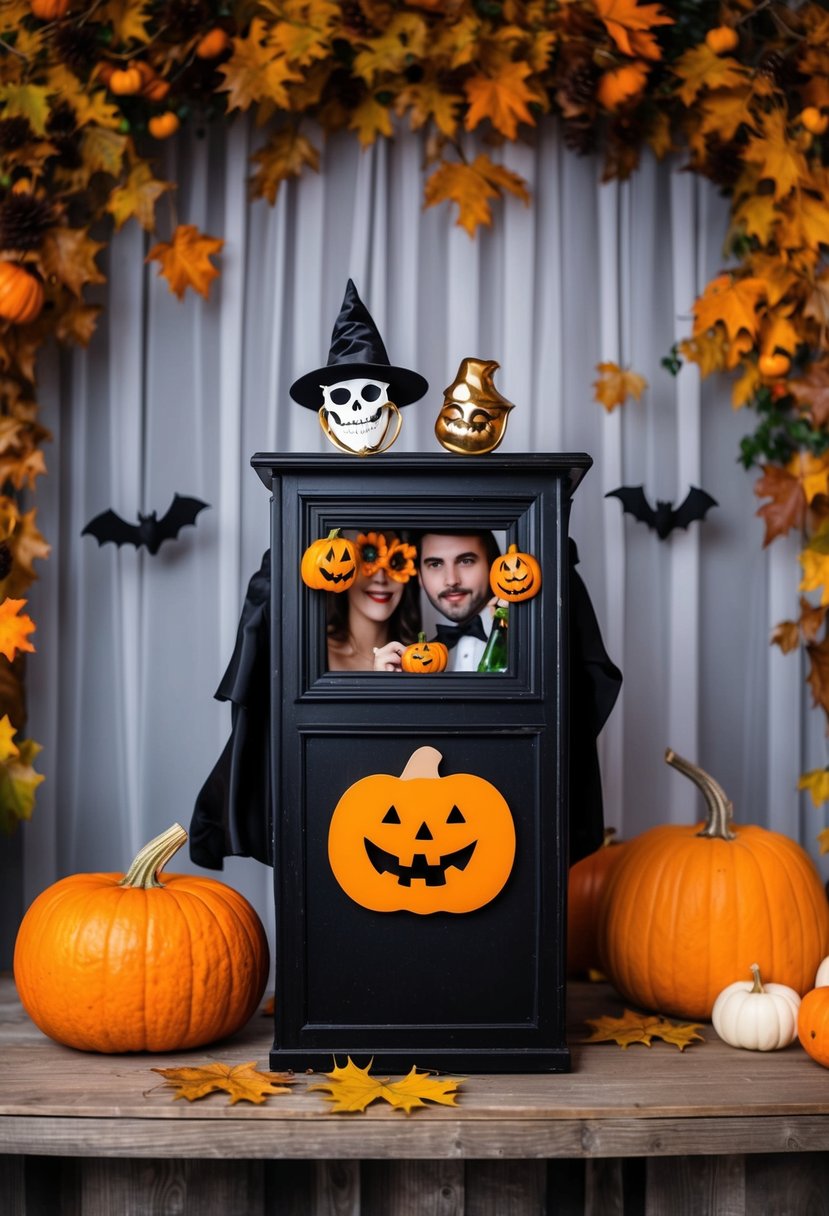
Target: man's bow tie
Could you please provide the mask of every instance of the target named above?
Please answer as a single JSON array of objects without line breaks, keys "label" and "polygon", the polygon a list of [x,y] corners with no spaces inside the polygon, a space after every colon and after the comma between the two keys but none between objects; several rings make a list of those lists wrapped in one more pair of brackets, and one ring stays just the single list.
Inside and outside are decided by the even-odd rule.
[{"label": "man's bow tie", "polygon": [[454,647],[462,636],[476,637],[485,641],[487,635],[480,617],[477,613],[472,619],[462,624],[454,624],[450,625],[436,624],[437,641],[443,643],[450,649]]}]

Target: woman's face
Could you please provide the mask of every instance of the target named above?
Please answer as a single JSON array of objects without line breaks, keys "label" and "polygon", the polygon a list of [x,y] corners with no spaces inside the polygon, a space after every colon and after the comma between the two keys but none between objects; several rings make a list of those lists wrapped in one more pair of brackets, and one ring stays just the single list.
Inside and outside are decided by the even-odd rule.
[{"label": "woman's face", "polygon": [[356,612],[375,622],[384,622],[388,620],[397,607],[403,595],[404,585],[389,578],[385,570],[381,568],[368,577],[359,572],[356,579],[347,592],[350,612]]}]

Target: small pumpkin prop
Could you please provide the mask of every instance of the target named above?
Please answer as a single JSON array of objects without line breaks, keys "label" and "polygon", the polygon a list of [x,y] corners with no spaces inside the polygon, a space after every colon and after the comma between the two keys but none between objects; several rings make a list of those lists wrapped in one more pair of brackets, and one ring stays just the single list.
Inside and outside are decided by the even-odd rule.
[{"label": "small pumpkin prop", "polygon": [[801,998],[795,990],[785,985],[762,982],[759,967],[755,962],[750,968],[753,975],[753,985],[741,980],[730,984],[717,997],[712,1008],[711,1021],[718,1036],[730,1046],[752,1050],[767,1051],[785,1048],[797,1038],[798,1014]]},{"label": "small pumpkin prop", "polygon": [[642,92],[647,81],[647,69],[639,62],[623,64],[604,72],[599,79],[596,91],[597,99],[602,107],[610,111],[615,111]]},{"label": "small pumpkin prop", "polygon": [[148,129],[150,134],[155,138],[160,140],[168,138],[177,132],[180,126],[180,120],[174,111],[167,111],[162,114],[154,116],[148,120]]},{"label": "small pumpkin prop", "polygon": [[761,355],[758,360],[758,369],[764,377],[772,379],[785,376],[791,367],[791,360],[785,352],[769,352]]},{"label": "small pumpkin prop", "polygon": [[494,595],[509,602],[520,602],[534,597],[541,589],[541,570],[538,561],[531,555],[518,550],[517,544],[511,544],[506,554],[500,556],[493,563],[490,569],[490,585]]},{"label": "small pumpkin prop", "polygon": [[798,1014],[797,1030],[799,1041],[809,1056],[824,1067],[829,1068],[829,986],[816,987],[805,994],[801,1002]]},{"label": "small pumpkin prop", "polygon": [[303,582],[312,589],[319,589],[335,592],[344,592],[355,582],[358,568],[358,556],[356,544],[340,535],[340,529],[336,528],[330,531],[327,537],[313,542],[304,552],[301,561],[301,577]]},{"label": "small pumpkin prop", "polygon": [[623,854],[623,842],[613,839],[616,833],[614,827],[605,830],[603,843],[597,850],[575,863],[569,870],[568,885],[567,952],[567,973],[569,977],[582,976],[599,969],[598,942],[598,920],[602,897],[610,875]]},{"label": "small pumpkin prop", "polygon": [[829,125],[829,117],[819,109],[813,106],[808,106],[801,111],[799,118],[802,125],[813,135],[822,135],[826,130]]},{"label": "small pumpkin prop", "polygon": [[726,54],[735,49],[739,44],[739,34],[735,28],[728,26],[718,26],[707,31],[705,38],[705,42],[709,50],[716,55]]},{"label": "small pumpkin prop", "polygon": [[70,0],[30,0],[31,13],[41,20],[52,21],[63,19],[70,7]]},{"label": "small pumpkin prop", "polygon": [[404,672],[419,674],[429,674],[442,672],[446,669],[448,662],[448,649],[446,645],[437,641],[427,642],[425,633],[419,632],[418,641],[404,649],[401,655],[401,667]]},{"label": "small pumpkin prop", "polygon": [[109,90],[117,95],[125,96],[134,95],[141,91],[145,83],[141,70],[136,65],[131,65],[124,68],[117,68],[111,72],[108,83]]},{"label": "small pumpkin prop", "polygon": [[415,750],[400,777],[375,773],[354,783],[341,797],[333,813],[329,830],[328,853],[333,874],[343,891],[360,906],[378,912],[408,911],[419,914],[469,912],[490,902],[503,888],[512,870],[516,844],[514,824],[509,806],[494,785],[477,775],[462,772],[442,778],[438,771],[442,753],[429,746]]},{"label": "small pumpkin prop", "polygon": [[195,53],[196,57],[205,60],[216,58],[225,52],[230,45],[230,35],[220,27],[214,27],[203,35],[196,45]]},{"label": "small pumpkin prop", "polygon": [[714,778],[668,750],[666,761],[697,784],[707,802],[708,818],[704,824],[655,826],[629,842],[608,884],[600,915],[599,950],[601,965],[622,997],[643,1007],[694,1020],[709,1019],[715,999],[744,967],[746,958],[756,958],[762,973],[802,994],[811,987],[819,960],[829,952],[829,904],[814,863],[805,851],[789,837],[757,826],[732,824],[732,805]]},{"label": "small pumpkin prop", "polygon": [[189,875],[158,875],[188,836],[178,823],[142,848],[126,875],[115,873],[77,874],[60,880],[37,896],[22,920],[15,947],[14,975],[19,997],[28,1015],[46,1035],[72,1048],[106,1053],[179,1051],[220,1040],[240,1028],[256,1010],[267,980],[269,961],[266,935],[255,910],[237,891],[213,879]]},{"label": "small pumpkin prop", "polygon": [[44,290],[41,282],[23,268],[15,263],[7,261],[0,261],[0,318],[20,324],[26,324],[36,319],[42,308],[44,301]]}]

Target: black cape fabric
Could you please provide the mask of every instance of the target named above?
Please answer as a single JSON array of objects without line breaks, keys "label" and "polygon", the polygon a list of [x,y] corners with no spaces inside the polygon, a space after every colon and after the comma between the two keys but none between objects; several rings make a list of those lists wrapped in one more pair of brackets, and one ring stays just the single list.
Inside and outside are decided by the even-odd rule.
[{"label": "black cape fabric", "polygon": [[[270,763],[270,552],[265,553],[260,569],[251,578],[241,614],[234,651],[215,698],[231,702],[231,737],[198,795],[190,826],[190,855],[193,862],[205,868],[222,870],[224,857],[241,855],[273,865],[270,819],[271,794]],[[574,542],[569,542],[570,592],[570,811],[569,834],[570,864],[596,850],[602,843],[604,826],[601,781],[596,740],[614,705],[623,677],[606,652],[587,588],[575,568],[579,558]]]}]

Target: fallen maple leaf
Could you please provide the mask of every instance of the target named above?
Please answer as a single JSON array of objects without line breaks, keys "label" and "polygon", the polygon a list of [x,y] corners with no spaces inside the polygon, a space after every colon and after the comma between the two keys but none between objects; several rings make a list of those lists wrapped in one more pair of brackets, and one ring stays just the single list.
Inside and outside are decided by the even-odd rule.
[{"label": "fallen maple leaf", "polygon": [[687,51],[679,58],[674,66],[674,71],[683,82],[678,91],[679,96],[686,106],[691,107],[699,94],[704,88],[715,89],[730,89],[739,86],[748,74],[735,58],[717,55],[704,43]]},{"label": "fallen maple leaf", "polygon": [[707,331],[722,322],[731,341],[736,339],[741,330],[747,331],[752,337],[756,334],[759,323],[757,308],[766,295],[766,286],[764,280],[757,278],[734,278],[729,274],[723,274],[710,281],[702,294],[694,303],[694,336]]},{"label": "fallen maple leaf", "polygon": [[784,654],[790,653],[798,647],[800,639],[800,631],[797,623],[791,620],[787,620],[777,624],[772,631],[770,639],[770,645],[777,645]]},{"label": "fallen maple leaf", "polygon": [[494,164],[486,154],[479,154],[472,164],[443,162],[426,181],[424,195],[426,208],[447,200],[456,203],[459,209],[457,225],[463,227],[473,237],[479,225],[491,225],[492,215],[489,200],[501,197],[503,189],[529,204],[529,197],[523,178],[503,166]]},{"label": "fallen maple leaf", "polygon": [[797,787],[799,791],[808,790],[813,804],[817,809],[829,800],[829,769],[824,768],[809,771],[799,778]]},{"label": "fallen maple leaf", "polygon": [[184,1098],[189,1101],[195,1101],[213,1092],[224,1091],[230,1095],[230,1105],[242,1100],[261,1105],[270,1095],[291,1093],[288,1086],[294,1083],[295,1079],[292,1073],[263,1072],[257,1069],[255,1060],[233,1066],[217,1063],[195,1067],[157,1068],[151,1069],[164,1078],[165,1084],[177,1090],[173,1100]]},{"label": "fallen maple leaf", "polygon": [[436,1079],[424,1072],[420,1072],[413,1066],[409,1074],[400,1080],[392,1082],[387,1078],[371,1077],[369,1073],[371,1062],[362,1070],[349,1059],[345,1067],[335,1066],[333,1072],[326,1074],[330,1083],[309,1086],[309,1090],[327,1091],[326,1096],[332,1103],[331,1113],[350,1112],[362,1112],[373,1102],[381,1099],[408,1114],[414,1109],[425,1105],[426,1101],[447,1105],[456,1105],[456,1091],[463,1079],[457,1078]]},{"label": "fallen maple leaf", "polygon": [[0,604],[0,652],[7,660],[12,661],[18,651],[34,652],[35,648],[27,636],[36,629],[35,624],[27,614],[17,615],[27,601],[23,599],[14,599],[7,597]]},{"label": "fallen maple leaf", "polygon": [[681,1052],[695,1040],[704,1041],[703,1036],[698,1033],[701,1024],[674,1023],[659,1016],[645,1014],[626,1009],[621,1017],[603,1016],[596,1019],[586,1019],[586,1024],[593,1028],[592,1033],[580,1041],[584,1043],[615,1042],[625,1050],[631,1043],[642,1043],[650,1048],[653,1037],[676,1045]]},{"label": "fallen maple leaf", "polygon": [[777,537],[786,534],[793,528],[802,528],[808,504],[801,480],[788,471],[772,465],[763,466],[763,474],[755,484],[754,491],[758,498],[769,497],[772,501],[761,506],[756,514],[765,520],[766,530],[763,545],[766,546]]},{"label": "fallen maple leaf", "polygon": [[775,183],[774,198],[779,200],[787,195],[800,182],[804,182],[808,172],[804,155],[787,135],[785,115],[781,111],[775,110],[762,116],[762,134],[750,139],[743,153],[745,160],[757,164],[761,180],[771,180]]},{"label": "fallen maple leaf", "polygon": [[507,61],[495,75],[477,74],[465,82],[464,87],[469,105],[465,120],[465,128],[470,131],[487,118],[497,130],[511,140],[516,138],[519,121],[535,126],[535,120],[526,103],[539,100],[524,82],[527,76],[531,75],[531,69],[528,63]]},{"label": "fallen maple leaf", "polygon": [[201,233],[195,225],[178,225],[175,230],[170,241],[156,244],[147,254],[146,261],[157,260],[160,264],[159,274],[167,279],[171,289],[180,300],[189,286],[207,299],[210,283],[221,273],[208,259],[222,249],[224,241]]},{"label": "fallen maple leaf", "polygon": [[674,19],[663,12],[658,4],[637,4],[635,0],[595,0],[595,6],[616,46],[625,54],[633,57],[640,56],[656,60],[661,58],[662,52],[654,36],[650,31],[653,27],[675,23]]},{"label": "fallen maple leaf", "polygon": [[829,555],[818,552],[810,548],[806,548],[799,555],[799,560],[803,568],[803,576],[798,589],[804,591],[821,590],[820,603],[824,606],[829,605]]},{"label": "fallen maple leaf", "polygon": [[125,183],[113,189],[106,204],[106,209],[113,217],[116,230],[120,229],[127,220],[134,217],[146,231],[152,231],[155,224],[155,206],[159,197],[172,188],[170,184],[154,177],[149,165],[141,160],[130,172]]},{"label": "fallen maple leaf", "polygon": [[638,401],[649,384],[645,378],[629,369],[623,368],[613,362],[602,362],[596,365],[596,369],[601,375],[593,384],[595,401],[600,402],[609,413],[617,406],[622,404],[630,397]]},{"label": "fallen maple leaf", "polygon": [[264,197],[271,205],[275,203],[280,184],[290,178],[299,178],[306,165],[316,172],[319,168],[319,151],[293,126],[286,126],[271,136],[263,147],[253,154],[252,160],[260,166],[251,180],[251,191],[254,198]]}]

